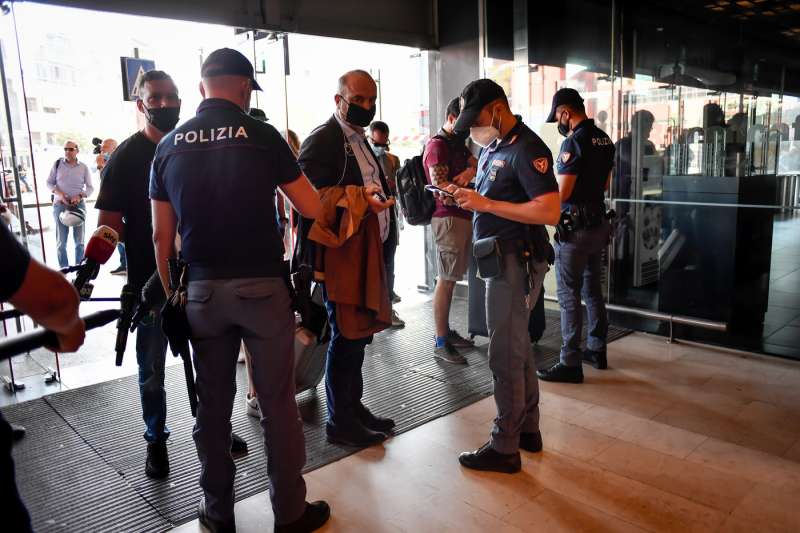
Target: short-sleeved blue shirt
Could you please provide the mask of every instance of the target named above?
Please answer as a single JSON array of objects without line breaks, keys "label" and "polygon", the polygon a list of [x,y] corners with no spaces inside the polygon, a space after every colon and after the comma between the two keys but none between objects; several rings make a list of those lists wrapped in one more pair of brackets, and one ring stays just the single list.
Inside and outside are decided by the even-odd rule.
[{"label": "short-sleeved blue shirt", "polygon": [[276,186],[294,181],[302,174],[294,156],[286,142],[272,126],[249,117],[237,105],[223,99],[205,99],[198,108],[197,116],[164,137],[157,147],[151,170],[150,195],[152,199],[171,202],[177,216],[182,243],[182,254],[187,263],[209,269],[230,270],[231,266],[251,274],[231,277],[279,276],[282,271],[284,248],[279,231],[275,204]]},{"label": "short-sleeved blue shirt", "polygon": [[[544,194],[558,191],[558,185],[554,176],[552,154],[544,142],[517,117],[518,121],[514,128],[501,140],[482,150],[480,155],[476,180],[476,191],[489,198],[515,203],[524,203]],[[495,236],[504,239],[526,239],[528,235],[528,225],[500,217],[490,213],[481,213],[475,212],[473,224],[474,240]]]},{"label": "short-sleeved blue shirt", "polygon": [[562,208],[572,205],[591,205],[602,204],[604,200],[605,186],[610,172],[613,166],[615,149],[610,137],[603,131],[597,127],[592,119],[584,119],[574,130],[572,134],[563,141],[557,163],[558,174],[575,175],[576,179],[573,192],[566,202],[562,203]]}]

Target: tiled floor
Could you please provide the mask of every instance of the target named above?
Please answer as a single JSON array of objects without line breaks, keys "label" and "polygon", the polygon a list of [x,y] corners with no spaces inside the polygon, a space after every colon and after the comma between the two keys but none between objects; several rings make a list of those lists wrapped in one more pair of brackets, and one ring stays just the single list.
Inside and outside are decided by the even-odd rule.
[{"label": "tiled floor", "polygon": [[[329,500],[334,518],[322,531],[389,532],[554,531],[645,531],[800,532],[800,363],[761,356],[746,356],[682,344],[669,345],[659,338],[636,333],[609,345],[610,370],[600,372],[587,367],[584,385],[542,383],[541,424],[546,449],[540,454],[523,453],[523,472],[513,476],[467,471],[457,464],[458,452],[480,446],[486,439],[495,410],[492,397],[358,454],[307,474],[309,498]],[[265,493],[236,504],[238,532],[270,531],[273,520]],[[199,531],[197,521],[178,528],[181,532]]]}]

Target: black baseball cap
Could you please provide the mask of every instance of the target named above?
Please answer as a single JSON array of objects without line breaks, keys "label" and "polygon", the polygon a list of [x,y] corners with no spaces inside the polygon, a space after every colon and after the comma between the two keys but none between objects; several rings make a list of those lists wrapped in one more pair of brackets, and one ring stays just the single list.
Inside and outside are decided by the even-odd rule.
[{"label": "black baseball cap", "polygon": [[557,121],[555,116],[557,107],[563,105],[573,105],[582,104],[584,100],[575,89],[569,88],[562,88],[555,93],[553,98],[551,110],[546,122],[551,123]]},{"label": "black baseball cap", "polygon": [[461,93],[461,110],[454,126],[454,130],[461,133],[468,132],[470,127],[476,122],[477,118],[484,106],[498,99],[507,99],[505,92],[500,85],[489,79],[479,79],[468,84]]},{"label": "black baseball cap", "polygon": [[250,79],[254,90],[262,90],[255,78],[253,66],[247,58],[243,54],[236,50],[229,48],[222,48],[214,51],[205,59],[201,68],[201,77],[205,78],[223,75],[231,75],[242,76]]}]

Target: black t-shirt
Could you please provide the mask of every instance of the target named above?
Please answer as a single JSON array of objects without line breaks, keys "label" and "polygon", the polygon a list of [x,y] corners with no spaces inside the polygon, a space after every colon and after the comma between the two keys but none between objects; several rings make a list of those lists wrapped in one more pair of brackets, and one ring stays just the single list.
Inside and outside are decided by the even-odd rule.
[{"label": "black t-shirt", "polygon": [[[476,190],[488,198],[514,203],[524,203],[544,194],[558,192],[558,185],[554,176],[552,155],[549,149],[539,137],[518,118],[516,126],[501,140],[481,151],[476,178]],[[527,239],[529,228],[525,224],[500,217],[493,214],[476,212],[474,216],[473,231],[475,240],[495,236],[504,239]]]},{"label": "black t-shirt", "polygon": [[18,291],[24,280],[30,260],[29,254],[4,225],[0,224],[0,268],[0,301],[6,301]]},{"label": "black t-shirt", "polygon": [[585,118],[574,130],[572,134],[563,141],[558,161],[558,173],[562,175],[576,175],[574,188],[567,202],[562,203],[562,207],[573,205],[602,204],[604,200],[605,185],[614,162],[615,147],[607,134],[595,126],[594,120]]},{"label": "black t-shirt", "polygon": [[164,137],[158,146],[151,170],[150,195],[152,199],[170,202],[178,218],[183,258],[190,264],[215,271],[217,277],[243,277],[278,276],[282,274],[284,247],[278,228],[275,200],[277,186],[294,181],[302,174],[290,148],[274,127],[250,117],[234,104],[223,99],[207,99],[199,106],[197,116]]},{"label": "black t-shirt", "polygon": [[100,189],[95,205],[97,209],[122,213],[125,224],[125,243],[127,257],[129,282],[140,287],[144,284],[156,269],[154,249],[152,238],[152,216],[148,191],[150,169],[156,147],[142,132],[137,132],[118,146],[102,171]]}]

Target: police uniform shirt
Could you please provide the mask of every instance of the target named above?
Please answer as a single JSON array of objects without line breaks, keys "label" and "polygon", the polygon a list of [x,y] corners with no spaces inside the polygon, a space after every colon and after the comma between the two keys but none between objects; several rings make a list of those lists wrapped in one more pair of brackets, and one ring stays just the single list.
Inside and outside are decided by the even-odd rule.
[{"label": "police uniform shirt", "polygon": [[3,257],[0,261],[0,301],[6,301],[14,295],[20,288],[24,280],[30,261],[30,257],[28,253],[24,248],[14,237],[5,225],[0,224],[0,257]]},{"label": "police uniform shirt", "polygon": [[[476,182],[476,191],[489,198],[514,203],[525,203],[544,194],[558,192],[558,185],[554,177],[552,155],[549,149],[539,137],[518,118],[518,122],[502,141],[498,141],[481,151]],[[495,236],[504,239],[526,239],[528,234],[528,225],[497,216],[493,214],[476,212],[474,216],[473,231],[475,240]]]},{"label": "police uniform shirt", "polygon": [[576,179],[572,194],[562,206],[573,205],[592,205],[601,204],[604,200],[605,185],[609,174],[613,166],[615,149],[611,140],[607,134],[595,126],[594,119],[585,119],[574,129],[572,134],[563,141],[557,163],[559,175],[575,175]]},{"label": "police uniform shirt", "polygon": [[291,149],[274,127],[250,117],[233,103],[222,99],[206,99],[199,106],[197,116],[164,137],[157,148],[151,171],[150,197],[156,200],[169,201],[176,212],[182,241],[182,256],[189,264],[220,272],[213,277],[225,278],[250,277],[276,277],[282,274],[284,247],[279,231],[275,203],[276,187],[293,181],[302,175]]}]

